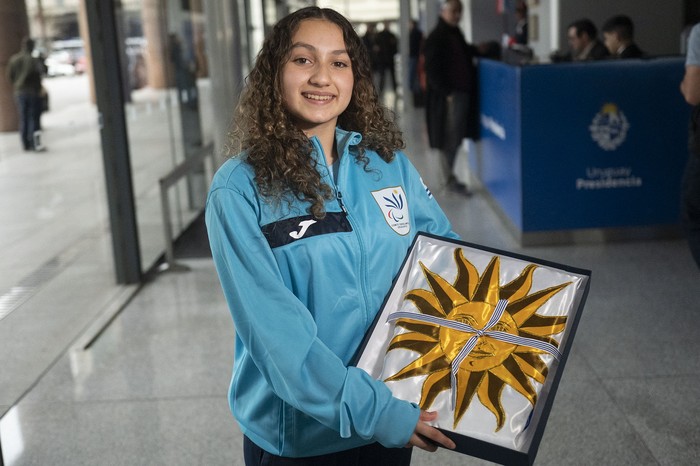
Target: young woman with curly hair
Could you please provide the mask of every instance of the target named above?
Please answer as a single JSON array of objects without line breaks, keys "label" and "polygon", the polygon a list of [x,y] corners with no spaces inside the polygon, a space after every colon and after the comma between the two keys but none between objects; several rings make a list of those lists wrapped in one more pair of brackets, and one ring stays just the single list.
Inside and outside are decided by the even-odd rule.
[{"label": "young woman with curly hair", "polygon": [[[230,141],[233,148],[246,150],[249,163],[255,168],[256,180],[263,194],[278,199],[289,193],[311,202],[313,214],[322,218],[324,199],[328,199],[334,194],[328,185],[324,185],[310,155],[312,148],[307,135],[287,109],[280,85],[281,75],[280,65],[292,51],[291,35],[300,22],[314,17],[319,14],[315,9],[305,9],[280,21],[259,54],[254,68],[247,79],[247,86],[241,97],[236,116],[236,126]],[[338,125],[344,129],[362,134],[362,141],[357,148],[356,158],[366,164],[367,160],[364,156],[364,148],[371,147],[386,161],[392,161],[395,151],[404,148],[402,136],[387,110],[380,105],[374,86],[365,46],[352,28],[342,31],[348,58],[352,57],[352,69],[346,69],[354,77],[354,88],[349,102],[344,112],[338,116]],[[329,9],[327,15],[341,15]]]},{"label": "young woman with curly hair", "polygon": [[449,222],[404,154],[402,136],[386,110],[379,103],[371,79],[367,53],[348,20],[333,10],[308,6],[281,19],[264,43],[238,107],[232,141],[240,146],[241,154],[227,161],[216,173],[207,202],[206,217],[213,258],[234,322],[236,334],[234,372],[229,393],[230,406],[244,434],[245,465],[410,465],[411,445],[434,452],[438,445],[454,448],[454,442],[427,423],[436,416],[393,396],[386,385],[350,364],[373,321],[417,231],[455,237]]}]

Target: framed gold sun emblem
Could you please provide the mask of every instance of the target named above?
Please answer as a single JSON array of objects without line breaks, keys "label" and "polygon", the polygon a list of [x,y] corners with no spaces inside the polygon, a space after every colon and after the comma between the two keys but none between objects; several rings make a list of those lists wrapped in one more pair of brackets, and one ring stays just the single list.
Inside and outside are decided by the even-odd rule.
[{"label": "framed gold sun emblem", "polygon": [[533,464],[589,290],[590,271],[505,251],[423,233],[418,233],[352,364],[384,382],[394,396],[438,414],[432,424],[456,441],[456,451],[502,464]]},{"label": "framed gold sun emblem", "polygon": [[494,256],[482,274],[464,257],[461,247],[454,250],[454,258],[458,272],[454,283],[450,283],[438,274],[431,271],[419,262],[431,289],[414,289],[405,294],[405,299],[412,301],[420,313],[398,312],[388,316],[407,332],[393,336],[387,351],[404,349],[416,352],[422,355],[388,378],[387,382],[419,376],[427,376],[422,386],[420,405],[421,409],[429,409],[438,394],[446,390],[452,391],[455,427],[475,397],[496,417],[497,431],[503,426],[506,416],[500,399],[504,386],[508,385],[523,396],[534,406],[538,395],[530,380],[543,384],[548,372],[547,366],[540,356],[548,353],[559,358],[558,343],[552,336],[562,332],[566,325],[567,316],[543,316],[536,313],[539,307],[571,282],[567,282],[530,293],[535,265],[527,265],[515,279],[504,285],[499,284],[500,257]]}]

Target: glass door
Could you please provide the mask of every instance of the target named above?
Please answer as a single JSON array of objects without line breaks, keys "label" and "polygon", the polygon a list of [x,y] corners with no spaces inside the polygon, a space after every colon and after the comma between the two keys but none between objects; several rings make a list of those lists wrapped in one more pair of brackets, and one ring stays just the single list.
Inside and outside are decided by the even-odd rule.
[{"label": "glass door", "polygon": [[209,99],[209,79],[204,40],[204,14],[202,2],[197,0],[170,2],[163,0],[129,0],[115,6],[120,48],[122,80],[124,87],[124,111],[126,122],[141,263],[144,272],[155,265],[166,249],[168,241],[177,237],[202,212],[207,188],[202,162],[189,167],[185,160],[200,157],[212,139],[203,129],[208,127],[202,101]]}]

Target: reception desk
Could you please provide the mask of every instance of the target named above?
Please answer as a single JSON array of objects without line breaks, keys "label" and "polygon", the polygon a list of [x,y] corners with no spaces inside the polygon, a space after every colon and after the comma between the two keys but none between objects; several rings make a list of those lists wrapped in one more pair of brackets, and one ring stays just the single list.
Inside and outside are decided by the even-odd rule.
[{"label": "reception desk", "polygon": [[573,63],[523,66],[519,67],[488,60],[481,61],[479,66],[481,139],[469,152],[470,168],[522,245],[675,234],[680,232],[680,182],[687,155],[687,128],[690,111],[678,88],[684,72],[683,57],[646,60],[620,60],[579,64]]}]

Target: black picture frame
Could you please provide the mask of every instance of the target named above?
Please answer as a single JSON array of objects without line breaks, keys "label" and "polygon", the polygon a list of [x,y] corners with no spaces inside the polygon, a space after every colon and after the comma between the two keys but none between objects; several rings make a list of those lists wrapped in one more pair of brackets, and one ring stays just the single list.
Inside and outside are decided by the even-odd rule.
[{"label": "black picture frame", "polygon": [[[502,257],[516,259],[551,269],[580,277],[581,284],[577,290],[567,317],[567,321],[559,349],[561,355],[557,364],[551,367],[543,385],[543,389],[534,407],[526,429],[532,429],[528,433],[526,442],[521,449],[511,448],[475,438],[443,428],[439,429],[454,441],[458,452],[500,464],[517,465],[530,465],[534,462],[559,383],[570,351],[590,287],[591,271],[558,263],[472,243],[433,235],[420,231],[416,236],[399,271],[396,276],[382,306],[353,359],[352,364],[365,370],[375,377],[371,370],[363,366],[365,359],[365,350],[372,339],[378,326],[385,325],[387,303],[406,267],[407,262],[418,241],[433,240],[458,247],[473,249]],[[381,344],[389,345],[387,340]],[[376,355],[368,357],[376,358]]]}]

